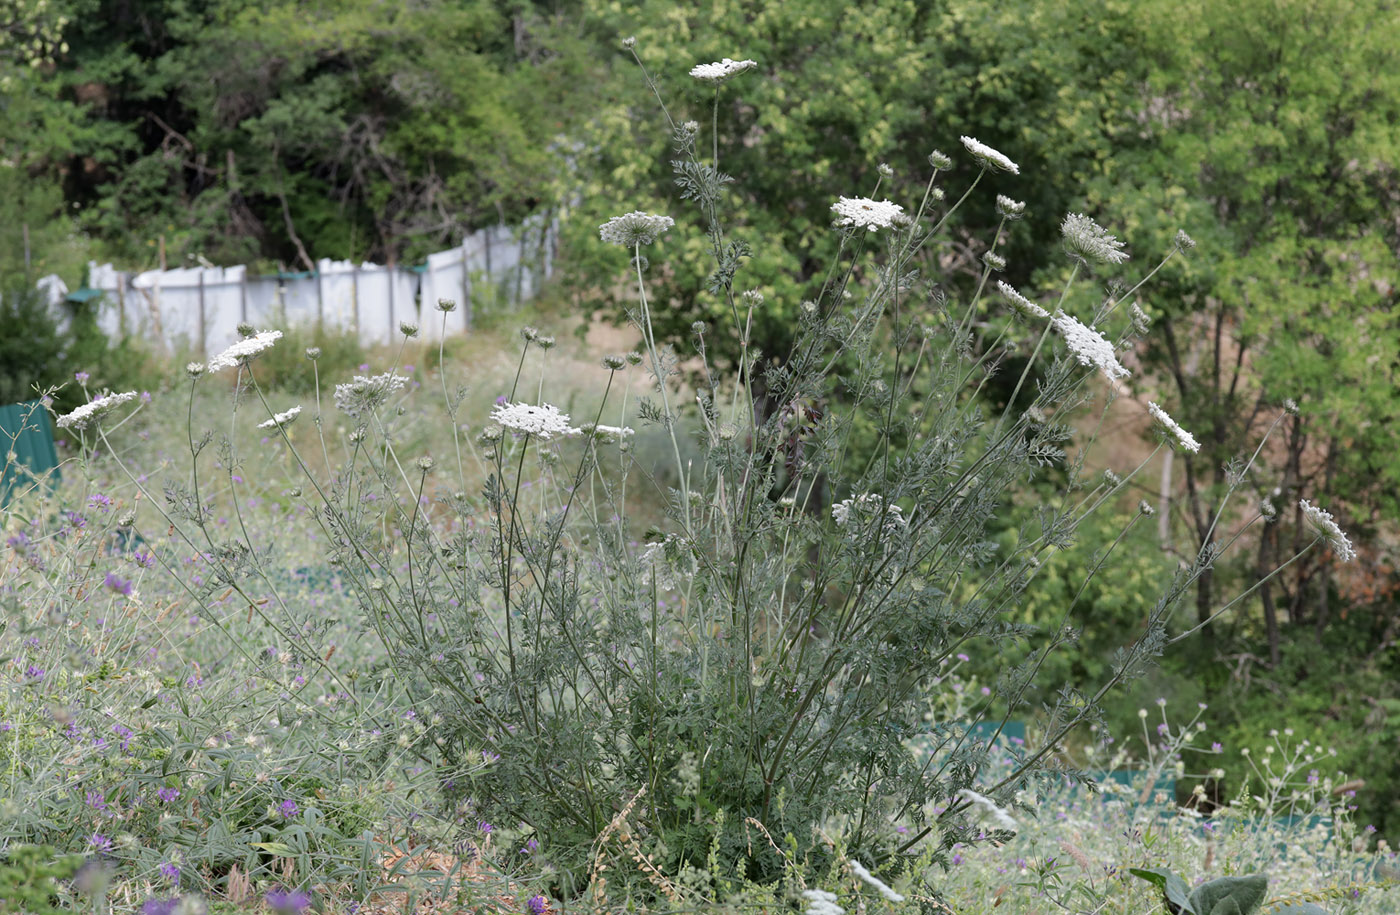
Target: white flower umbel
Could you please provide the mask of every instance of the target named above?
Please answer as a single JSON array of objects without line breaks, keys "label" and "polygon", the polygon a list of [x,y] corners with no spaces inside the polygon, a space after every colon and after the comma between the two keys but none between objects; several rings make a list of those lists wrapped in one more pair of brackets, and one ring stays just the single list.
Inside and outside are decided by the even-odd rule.
[{"label": "white flower umbel", "polygon": [[961,136],[960,140],[970,155],[985,168],[1019,174],[1019,169],[1018,165],[1001,152],[969,136]]},{"label": "white flower umbel", "polygon": [[898,903],[903,902],[905,897],[895,891],[882,881],[877,878],[860,862],[854,859],[850,859],[849,864],[854,874],[864,882],[873,888],[888,901]]},{"label": "white flower umbel", "polygon": [[548,404],[533,405],[522,403],[507,403],[494,406],[490,420],[503,427],[515,431],[533,435],[546,440],[558,435],[569,435],[576,431],[569,426],[569,416],[560,412],[556,407]]},{"label": "white flower umbel", "polygon": [[267,350],[283,335],[281,331],[263,331],[235,343],[208,361],[207,370],[213,372],[245,363],[253,357]]},{"label": "white flower umbel", "polygon": [[59,427],[74,431],[82,431],[102,416],[120,406],[137,398],[137,392],[131,391],[117,394],[109,393],[101,395],[60,418],[55,422]]},{"label": "white flower umbel", "polygon": [[1052,319],[1052,325],[1064,338],[1071,352],[1081,364],[1099,368],[1109,380],[1129,377],[1130,372],[1117,360],[1112,343],[1100,333],[1058,309]]},{"label": "white flower umbel", "polygon": [[884,228],[892,227],[896,220],[903,217],[904,212],[902,207],[889,201],[877,201],[862,197],[849,198],[843,196],[830,208],[838,214],[837,224],[841,225],[867,229],[872,232]]},{"label": "white flower umbel", "polygon": [[1308,524],[1326,539],[1329,545],[1341,561],[1346,562],[1353,560],[1356,555],[1354,548],[1348,537],[1339,527],[1330,513],[1315,505],[1310,504],[1308,500],[1300,500],[1299,505]]},{"label": "white flower umbel", "polygon": [[999,215],[1009,220],[1021,219],[1025,212],[1026,203],[1014,200],[1004,195],[997,195],[995,199],[995,208]]},{"label": "white flower umbel", "polygon": [[876,516],[883,510],[887,510],[886,527],[891,528],[903,527],[905,523],[900,506],[893,504],[886,505],[881,496],[874,493],[867,493],[846,499],[833,505],[832,516],[838,526],[845,527],[851,523],[853,512],[858,520],[861,516],[870,517]]},{"label": "white flower umbel", "polygon": [[1017,822],[1002,808],[989,798],[970,789],[964,789],[958,792],[958,796],[966,800],[983,813],[1000,829],[1015,832],[1019,830]]},{"label": "white flower umbel", "polygon": [[623,427],[601,424],[586,423],[574,431],[583,435],[607,442],[622,440],[635,434],[635,430],[630,427]]},{"label": "white flower umbel", "polygon": [[258,429],[270,429],[284,427],[289,425],[296,420],[302,410],[301,406],[297,405],[282,413],[275,414],[272,418],[258,424]]},{"label": "white flower umbel", "polygon": [[653,243],[661,233],[670,229],[675,223],[670,217],[637,211],[612,218],[599,227],[601,239],[605,242],[628,247]]},{"label": "white flower umbel", "polygon": [[833,893],[818,889],[807,889],[800,894],[810,903],[804,915],[844,915],[845,910],[836,904],[837,896]]},{"label": "white flower umbel", "polygon": [[1200,447],[1198,442],[1190,433],[1185,430],[1161,408],[1155,402],[1149,402],[1148,409],[1154,421],[1173,442],[1181,448],[1192,453],[1198,453]]},{"label": "white flower umbel", "polygon": [[716,83],[721,83],[741,73],[757,67],[756,61],[748,59],[737,61],[725,57],[722,61],[705,64],[700,64],[692,68],[689,73],[692,77],[705,82]]},{"label": "white flower umbel", "polygon": [[1014,310],[1024,317],[1042,319],[1050,317],[1049,312],[1030,300],[1005,281],[1000,280],[996,283],[998,290],[1007,300]]},{"label": "white flower umbel", "polygon": [[1129,255],[1123,250],[1124,243],[1118,240],[1086,215],[1070,213],[1066,216],[1061,226],[1064,248],[1071,258],[1087,266],[1093,263],[1104,263],[1119,264],[1129,259]]},{"label": "white flower umbel", "polygon": [[354,376],[352,382],[336,385],[334,396],[337,407],[348,415],[354,417],[371,411],[386,402],[388,398],[406,386],[408,378],[393,372],[389,372],[374,376]]}]

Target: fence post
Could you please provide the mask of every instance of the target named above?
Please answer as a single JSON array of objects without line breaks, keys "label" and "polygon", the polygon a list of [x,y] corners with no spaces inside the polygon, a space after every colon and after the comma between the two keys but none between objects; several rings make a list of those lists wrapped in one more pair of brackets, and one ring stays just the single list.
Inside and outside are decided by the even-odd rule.
[{"label": "fence post", "polygon": [[322,276],[322,272],[320,268],[320,261],[315,262],[315,274],[317,298],[317,322],[318,330],[324,330],[324,302]]},{"label": "fence post", "polygon": [[[248,293],[247,268],[245,264],[240,277],[240,320],[244,323],[248,323]],[[232,155],[232,151],[230,151],[230,158]]]},{"label": "fence post", "polygon": [[360,265],[357,263],[352,265],[352,316],[355,334],[358,340],[360,333],[360,312],[358,296],[359,294],[359,283]]},{"label": "fence post", "polygon": [[395,288],[396,270],[394,258],[390,256],[386,271],[386,276],[388,284],[388,319],[389,329],[387,339],[394,340],[395,324]]},{"label": "fence post", "polygon": [[121,271],[117,271],[117,280],[119,331],[120,336],[123,340],[127,337],[126,319],[125,315],[126,283],[125,273]]},{"label": "fence post", "polygon": [[462,305],[464,320],[464,326],[469,329],[472,324],[472,308],[470,284],[468,269],[468,263],[467,246],[470,236],[464,234],[462,242],[460,260],[461,272]]},{"label": "fence post", "polygon": [[207,342],[205,304],[205,275],[204,270],[201,266],[199,274],[198,293],[199,320],[200,351],[202,355],[207,353]]}]

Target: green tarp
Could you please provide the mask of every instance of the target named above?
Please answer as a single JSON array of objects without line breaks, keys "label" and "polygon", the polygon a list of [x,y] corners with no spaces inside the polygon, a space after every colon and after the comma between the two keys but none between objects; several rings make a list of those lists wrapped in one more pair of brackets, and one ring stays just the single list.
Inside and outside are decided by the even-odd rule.
[{"label": "green tarp", "polygon": [[36,479],[57,479],[58,459],[48,413],[39,400],[0,407],[0,507],[7,505],[13,492],[23,492],[33,485]]}]

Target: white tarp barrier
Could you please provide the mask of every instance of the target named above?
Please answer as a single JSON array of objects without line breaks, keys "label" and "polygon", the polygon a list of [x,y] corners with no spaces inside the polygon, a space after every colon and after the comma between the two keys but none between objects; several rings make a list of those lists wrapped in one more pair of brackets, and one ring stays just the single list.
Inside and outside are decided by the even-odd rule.
[{"label": "white tarp barrier", "polygon": [[415,269],[322,259],[314,272],[250,277],[245,266],[197,267],[147,271],[133,275],[116,271],[111,264],[89,263],[89,285],[106,293],[97,315],[100,328],[112,339],[134,334],[161,341],[166,348],[216,352],[237,340],[237,325],[245,321],[257,328],[315,324],[356,334],[363,345],[391,343],[399,338],[401,322],[417,323],[429,340],[442,337],[444,317],[436,308],[439,299],[451,299],[458,307],[446,316],[445,329],[449,336],[467,331],[474,308],[514,304],[531,297],[551,273],[558,223],[536,216],[517,229],[497,225],[471,234],[458,247],[428,255],[425,268]]}]

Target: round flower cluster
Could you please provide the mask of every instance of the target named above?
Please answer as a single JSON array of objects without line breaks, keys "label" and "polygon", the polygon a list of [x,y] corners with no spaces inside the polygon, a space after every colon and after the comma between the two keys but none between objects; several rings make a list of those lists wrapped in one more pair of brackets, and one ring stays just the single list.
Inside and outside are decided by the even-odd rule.
[{"label": "round flower cluster", "polygon": [[1025,213],[1026,204],[1022,201],[1016,201],[1004,195],[997,195],[995,199],[995,205],[997,213],[1004,218],[1010,220],[1020,219]]},{"label": "round flower cluster", "polygon": [[1345,562],[1353,560],[1356,555],[1354,547],[1347,536],[1340,528],[1330,513],[1310,503],[1306,500],[1300,500],[1299,505],[1308,524],[1322,536],[1341,561]]},{"label": "round flower cluster", "polygon": [[270,419],[258,424],[258,429],[270,429],[283,427],[289,425],[296,420],[302,410],[301,406],[297,405],[282,413],[275,414]]},{"label": "round flower cluster", "polygon": [[1124,243],[1118,240],[1086,215],[1072,213],[1067,215],[1062,223],[1061,230],[1065,249],[1071,258],[1087,266],[1093,263],[1103,263],[1120,264],[1130,258],[1123,249]]},{"label": "round flower cluster", "polygon": [[627,247],[653,243],[661,233],[670,229],[675,223],[670,217],[637,211],[612,218],[599,227],[602,241]]},{"label": "round flower cluster", "polygon": [[1154,402],[1149,402],[1148,409],[1153,419],[1166,434],[1172,440],[1183,449],[1192,453],[1199,453],[1200,446],[1197,440]]},{"label": "round flower cluster", "polygon": [[887,513],[885,525],[889,530],[903,527],[906,523],[899,506],[892,503],[886,504],[880,495],[873,493],[866,493],[835,503],[832,508],[832,516],[838,526],[845,527],[849,525],[854,514],[858,520],[861,516],[872,517],[877,516],[883,511]]},{"label": "round flower cluster", "polygon": [[872,232],[882,228],[890,228],[905,215],[902,207],[889,201],[877,201],[862,197],[849,198],[843,196],[830,208],[838,214],[837,225],[865,228]]},{"label": "round flower cluster", "polygon": [[1080,364],[1099,368],[1109,380],[1128,377],[1131,373],[1117,360],[1112,343],[1100,333],[1058,309],[1052,319],[1052,325],[1064,338],[1068,347]]},{"label": "round flower cluster", "polygon": [[569,415],[560,412],[555,406],[547,404],[535,405],[505,402],[493,407],[491,420],[503,427],[515,431],[533,435],[546,440],[558,435],[564,436],[575,432],[569,425]]},{"label": "round flower cluster", "polygon": [[281,331],[274,330],[261,332],[235,343],[208,361],[207,370],[212,373],[233,366],[244,364],[253,357],[267,350],[283,335]]},{"label": "round flower cluster", "polygon": [[1019,166],[1001,152],[969,136],[961,136],[960,140],[969,154],[983,167],[997,171],[1004,171],[1019,175]]},{"label": "round flower cluster", "polygon": [[1049,312],[1030,300],[1005,281],[1000,280],[996,283],[998,289],[1015,311],[1027,318],[1036,318],[1041,319],[1050,317]]},{"label": "round flower cluster", "polygon": [[340,384],[335,387],[334,397],[337,407],[351,417],[357,417],[374,409],[386,402],[389,397],[405,387],[408,381],[407,377],[393,372],[370,377],[356,375],[350,383]]},{"label": "round flower cluster", "polygon": [[92,422],[121,405],[138,398],[137,392],[132,391],[116,394],[109,393],[100,395],[57,420],[56,424],[61,428],[79,431],[86,429]]},{"label": "round flower cluster", "polygon": [[729,58],[725,58],[721,61],[705,64],[700,64],[692,68],[689,72],[692,77],[705,82],[721,83],[736,75],[757,67],[756,60],[746,60],[736,61]]}]

